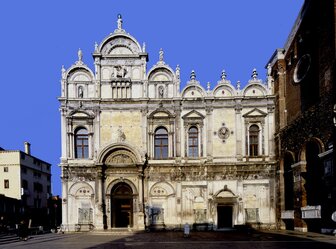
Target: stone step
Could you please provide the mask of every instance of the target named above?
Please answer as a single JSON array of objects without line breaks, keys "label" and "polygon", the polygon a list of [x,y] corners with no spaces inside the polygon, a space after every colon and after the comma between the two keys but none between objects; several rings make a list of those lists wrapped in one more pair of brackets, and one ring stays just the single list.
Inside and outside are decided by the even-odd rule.
[{"label": "stone step", "polygon": [[8,243],[15,242],[19,240],[18,236],[15,234],[0,234],[0,245],[6,244]]}]

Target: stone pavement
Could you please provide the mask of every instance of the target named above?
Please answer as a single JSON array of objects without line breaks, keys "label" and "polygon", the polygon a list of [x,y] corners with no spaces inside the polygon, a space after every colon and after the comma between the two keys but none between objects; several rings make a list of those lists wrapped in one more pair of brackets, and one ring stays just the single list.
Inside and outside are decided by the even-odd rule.
[{"label": "stone pavement", "polygon": [[37,248],[58,249],[68,248],[73,249],[121,248],[135,248],[139,249],[160,248],[160,249],[167,248],[238,248],[242,249],[267,248],[285,248],[296,249],[300,248],[311,249],[336,249],[336,238],[335,236],[312,233],[303,233],[291,231],[233,231],[211,232],[191,232],[190,238],[184,238],[182,232],[164,231],[166,232],[143,232],[139,233],[135,232],[123,232],[119,233],[103,232],[74,233],[68,234],[46,234],[33,236],[27,241],[14,241],[2,243],[0,235],[0,248],[18,248],[33,249]]}]

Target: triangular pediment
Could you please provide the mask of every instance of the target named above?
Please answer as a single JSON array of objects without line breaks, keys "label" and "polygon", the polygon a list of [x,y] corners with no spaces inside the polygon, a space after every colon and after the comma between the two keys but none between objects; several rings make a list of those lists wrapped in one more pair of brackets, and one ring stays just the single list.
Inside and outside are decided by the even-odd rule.
[{"label": "triangular pediment", "polygon": [[198,119],[203,119],[205,118],[202,114],[197,111],[193,110],[194,111],[191,111],[183,116],[182,118],[185,119],[191,118],[193,119],[200,118]]},{"label": "triangular pediment", "polygon": [[244,118],[249,117],[263,117],[267,116],[267,113],[264,112],[256,108],[254,108],[254,109],[250,111],[243,115]]}]

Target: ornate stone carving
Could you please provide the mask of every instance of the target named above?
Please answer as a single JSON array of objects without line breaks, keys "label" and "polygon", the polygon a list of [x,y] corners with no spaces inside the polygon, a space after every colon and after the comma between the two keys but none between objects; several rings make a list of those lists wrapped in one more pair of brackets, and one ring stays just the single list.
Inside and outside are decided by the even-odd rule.
[{"label": "ornate stone carving", "polygon": [[113,152],[109,155],[105,161],[105,164],[109,165],[120,164],[135,164],[136,162],[136,161],[133,154],[131,152],[124,150],[118,150],[114,152]]}]

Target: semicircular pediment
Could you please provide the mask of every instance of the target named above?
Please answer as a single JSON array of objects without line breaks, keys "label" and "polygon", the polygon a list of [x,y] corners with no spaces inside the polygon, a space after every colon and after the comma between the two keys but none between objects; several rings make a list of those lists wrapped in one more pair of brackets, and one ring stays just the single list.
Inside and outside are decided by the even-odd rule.
[{"label": "semicircular pediment", "polygon": [[114,35],[110,37],[109,37],[103,42],[101,46],[101,50],[100,50],[103,55],[132,54],[137,54],[141,52],[141,49],[139,44],[135,39],[124,34],[117,34],[119,35]]},{"label": "semicircular pediment", "polygon": [[161,182],[154,184],[150,190],[150,195],[153,196],[168,196],[174,194],[175,191],[174,191],[173,187],[169,184],[165,182]]},{"label": "semicircular pediment", "polygon": [[151,70],[148,75],[148,80],[151,81],[173,81],[174,77],[172,70],[165,67],[158,67]]}]

